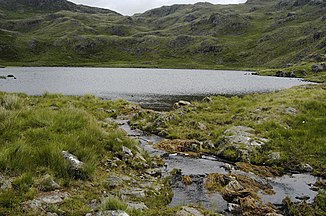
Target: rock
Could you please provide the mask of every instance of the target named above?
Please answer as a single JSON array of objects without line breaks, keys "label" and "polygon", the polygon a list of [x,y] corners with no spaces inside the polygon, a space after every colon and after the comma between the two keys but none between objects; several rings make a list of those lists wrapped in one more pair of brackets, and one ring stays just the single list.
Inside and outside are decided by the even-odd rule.
[{"label": "rock", "polygon": [[302,164],[300,168],[302,171],[308,172],[312,172],[314,170],[312,166],[306,163],[307,164]]},{"label": "rock", "polygon": [[174,215],[179,216],[204,216],[204,214],[203,214],[199,211],[196,209],[191,207],[183,206],[185,207],[181,207],[183,208]]},{"label": "rock", "polygon": [[294,71],[289,72],[281,71],[277,71],[275,74],[275,76],[280,77],[293,77],[291,78],[296,77],[296,75]]},{"label": "rock", "polygon": [[108,188],[114,188],[119,186],[123,184],[124,181],[119,177],[114,175],[110,176],[106,179],[106,181],[105,182]]},{"label": "rock", "polygon": [[92,210],[96,210],[100,205],[100,201],[99,203],[98,200],[94,199],[92,200],[88,203],[88,205]]},{"label": "rock", "polygon": [[124,146],[122,146],[122,150],[126,155],[127,156],[131,156],[132,158],[133,154],[132,151],[128,148]]},{"label": "rock", "polygon": [[12,183],[10,179],[4,179],[1,183],[1,188],[0,189],[2,190],[11,189],[12,187]]},{"label": "rock", "polygon": [[149,208],[142,202],[140,203],[129,202],[127,204],[129,208],[130,208],[138,210],[145,210]]},{"label": "rock", "polygon": [[129,216],[125,211],[119,210],[109,210],[107,211],[101,211],[94,213],[89,213],[84,216]]},{"label": "rock", "polygon": [[155,169],[149,169],[145,171],[145,173],[151,176],[156,177],[162,176],[162,172],[161,169],[157,168],[153,168]]},{"label": "rock", "polygon": [[180,100],[180,101],[174,104],[173,107],[174,109],[178,109],[182,107],[191,105],[191,103],[187,101]]},{"label": "rock", "polygon": [[282,159],[281,158],[281,156],[279,152],[273,152],[268,155],[269,160],[274,160],[274,161]]},{"label": "rock", "polygon": [[131,189],[121,189],[120,192],[122,195],[135,197],[140,198],[145,198],[145,191],[139,188],[133,188]]},{"label": "rock", "polygon": [[234,169],[232,165],[226,163],[221,166],[221,167],[228,171],[230,171]]},{"label": "rock", "polygon": [[204,124],[200,122],[198,124],[198,129],[206,131],[207,130],[207,126]]},{"label": "rock", "polygon": [[293,107],[289,107],[285,109],[285,113],[290,115],[294,115],[297,114],[298,111],[294,108]]},{"label": "rock", "polygon": [[324,68],[322,65],[318,64],[314,64],[314,66],[313,64],[311,68],[313,72],[318,73],[316,72],[321,72],[325,69]]},{"label": "rock", "polygon": [[136,153],[136,154],[134,158],[135,160],[139,160],[143,162],[147,162],[145,158],[139,153]]},{"label": "rock", "polygon": [[46,174],[46,175],[42,177],[42,178],[38,183],[38,189],[44,191],[51,191],[57,189],[61,188],[60,187],[60,185],[54,181],[52,177],[48,174]]},{"label": "rock", "polygon": [[82,179],[86,178],[85,174],[82,169],[83,169],[83,167],[84,163],[81,161],[75,156],[66,151],[62,151],[62,154],[65,160],[69,162],[71,174],[76,178],[80,178]]},{"label": "rock", "polygon": [[47,212],[47,216],[58,216],[58,214],[57,213]]},{"label": "rock", "polygon": [[241,206],[238,204],[232,203],[228,203],[228,208],[227,210],[232,213],[236,214],[240,214],[241,212]]},{"label": "rock", "polygon": [[35,209],[43,210],[47,205],[59,204],[63,202],[65,199],[69,197],[69,194],[66,192],[52,192],[50,193],[44,194],[38,197],[33,200],[25,202],[24,205],[28,207],[28,208]]},{"label": "rock", "polygon": [[213,101],[214,100],[210,97],[206,97],[201,101],[207,103],[212,103]]},{"label": "rock", "polygon": [[239,144],[246,145],[244,146],[251,147],[259,147],[265,144],[265,142],[269,142],[267,141],[269,140],[258,137],[253,134],[254,130],[253,128],[241,126],[233,126],[233,127],[225,131],[224,134],[230,134],[230,135],[225,137],[228,143]]},{"label": "rock", "polygon": [[7,78],[15,78],[15,76],[11,74],[7,75]]},{"label": "rock", "polygon": [[244,188],[237,180],[233,180],[229,182],[225,187],[225,189],[229,191],[233,191],[235,192],[243,190]]}]

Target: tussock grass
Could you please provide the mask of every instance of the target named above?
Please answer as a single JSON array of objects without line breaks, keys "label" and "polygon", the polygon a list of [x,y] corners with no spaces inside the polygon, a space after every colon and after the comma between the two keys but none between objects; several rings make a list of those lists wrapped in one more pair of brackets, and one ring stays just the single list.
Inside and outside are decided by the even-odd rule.
[{"label": "tussock grass", "polygon": [[10,174],[20,175],[27,172],[37,174],[38,170],[47,170],[52,173],[57,177],[64,178],[72,178],[69,175],[69,165],[63,158],[61,152],[67,151],[77,156],[79,160],[85,163],[84,170],[91,177],[100,161],[102,155],[109,151],[117,152],[121,151],[123,145],[132,149],[136,143],[127,138],[124,134],[113,128],[108,130],[102,127],[98,120],[102,119],[110,115],[99,108],[115,108],[127,104],[121,102],[103,101],[93,96],[89,95],[82,97],[65,97],[61,95],[52,95],[47,93],[40,97],[28,97],[24,95],[8,94],[0,94],[0,170]]}]

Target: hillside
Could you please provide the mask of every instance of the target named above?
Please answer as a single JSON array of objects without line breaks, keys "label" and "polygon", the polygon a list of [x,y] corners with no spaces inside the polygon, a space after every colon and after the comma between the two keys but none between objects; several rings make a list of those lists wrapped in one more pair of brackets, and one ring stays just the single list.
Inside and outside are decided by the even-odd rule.
[{"label": "hillside", "polygon": [[325,62],[326,42],[326,0],[277,0],[273,1],[259,0],[249,0],[246,4],[232,5],[215,5],[208,3],[199,3],[192,5],[180,5],[166,6],[131,16],[123,16],[113,11],[79,5],[63,0],[58,1],[48,0],[0,0],[0,65],[81,65],[165,67],[208,68],[261,68],[282,67],[290,63],[294,64],[305,61]]}]

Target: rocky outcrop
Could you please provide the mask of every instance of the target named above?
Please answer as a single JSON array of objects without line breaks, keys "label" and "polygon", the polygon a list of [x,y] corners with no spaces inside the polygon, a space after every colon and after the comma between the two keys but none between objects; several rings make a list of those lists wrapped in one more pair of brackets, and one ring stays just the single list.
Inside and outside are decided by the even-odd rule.
[{"label": "rocky outcrop", "polygon": [[254,134],[255,130],[253,128],[242,126],[233,126],[233,127],[225,131],[223,140],[219,144],[218,148],[219,150],[217,154],[222,157],[233,160],[239,161],[250,162],[250,154],[258,148],[264,145],[268,140],[264,138],[258,136]]}]

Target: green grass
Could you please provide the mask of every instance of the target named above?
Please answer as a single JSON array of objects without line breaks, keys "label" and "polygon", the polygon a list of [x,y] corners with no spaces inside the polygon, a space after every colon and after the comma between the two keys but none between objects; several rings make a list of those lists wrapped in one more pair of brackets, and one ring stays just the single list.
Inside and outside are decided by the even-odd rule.
[{"label": "green grass", "polygon": [[[205,151],[214,154],[219,151],[218,145],[223,138],[223,132],[227,129],[233,126],[248,126],[254,128],[259,136],[264,137],[271,140],[256,153],[251,155],[251,162],[257,164],[267,164],[288,170],[299,169],[298,165],[301,163],[310,163],[315,169],[315,174],[326,175],[326,138],[323,131],[326,131],[326,88],[324,84],[316,85],[296,87],[290,89],[274,93],[254,94],[243,96],[226,97],[222,96],[212,97],[212,103],[194,102],[192,106],[186,107],[180,110],[171,111],[166,113],[149,114],[146,112],[141,112],[136,115],[132,122],[135,126],[151,132],[164,131],[167,133],[169,138],[188,139],[196,139],[205,143],[213,142],[216,147],[212,149],[207,147]],[[281,152],[282,159],[278,162],[268,163],[268,154],[272,152]],[[233,158],[236,152],[229,150],[224,153]],[[295,108],[297,112],[293,114],[286,112],[289,107]],[[199,122],[205,125],[207,129],[203,129],[199,126]]]},{"label": "green grass", "polygon": [[[106,175],[103,166],[104,160],[116,157],[123,158],[122,146],[128,147],[135,153],[139,151],[138,142],[127,137],[125,133],[117,128],[115,124],[105,122],[105,118],[131,113],[131,105],[127,102],[122,100],[112,101],[105,101],[88,94],[82,97],[68,97],[61,95],[45,94],[38,97],[32,97],[22,94],[16,94],[0,93],[0,170],[5,179],[12,179],[12,188],[0,191],[0,215],[24,215],[21,203],[34,198],[43,191],[40,179],[46,174],[52,176],[54,180],[60,184],[62,189],[70,193],[71,197],[65,201],[61,208],[73,215],[84,215],[91,210],[84,205],[92,199],[99,198],[100,191],[104,189],[104,185],[96,183],[104,180]],[[83,178],[81,179],[72,172],[69,165],[62,155],[62,151],[68,151],[85,163],[81,171]],[[132,162],[121,162],[114,172],[123,174],[138,173],[143,167],[136,167]],[[150,165],[152,160],[149,155],[142,153]],[[130,210],[135,215],[141,215],[136,211]],[[54,212],[60,212],[54,205]],[[115,112],[109,112],[105,110],[115,110]],[[162,202],[156,205],[163,205]]]}]

